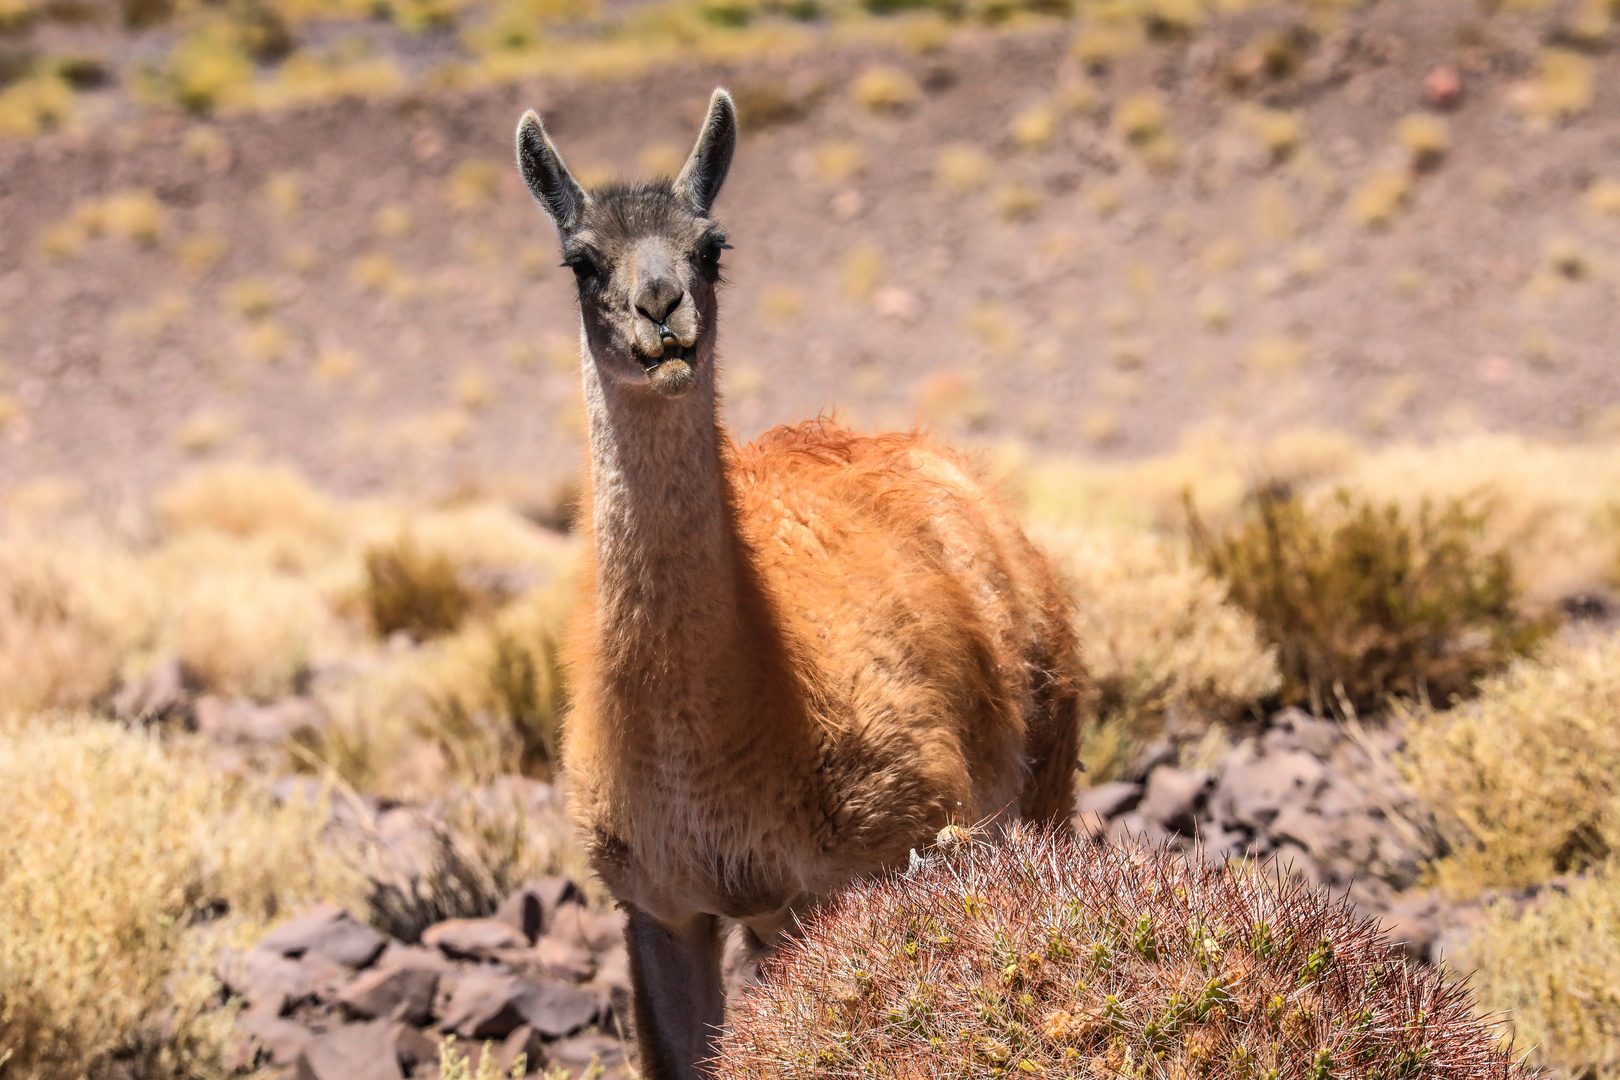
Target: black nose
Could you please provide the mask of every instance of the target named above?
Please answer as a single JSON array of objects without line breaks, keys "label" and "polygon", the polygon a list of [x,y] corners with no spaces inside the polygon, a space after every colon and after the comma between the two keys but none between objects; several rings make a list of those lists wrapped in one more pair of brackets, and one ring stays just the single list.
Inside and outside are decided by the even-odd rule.
[{"label": "black nose", "polygon": [[684,296],[684,291],[674,278],[661,276],[647,281],[639,289],[636,299],[636,307],[639,313],[656,325],[662,326],[679,305]]}]

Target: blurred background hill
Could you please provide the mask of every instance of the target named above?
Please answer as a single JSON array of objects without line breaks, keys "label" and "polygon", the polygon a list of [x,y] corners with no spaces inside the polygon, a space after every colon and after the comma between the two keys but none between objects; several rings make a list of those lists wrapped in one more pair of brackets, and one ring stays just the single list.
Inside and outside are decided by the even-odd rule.
[{"label": "blurred background hill", "polygon": [[525,0],[365,5],[267,1],[109,6],[20,2],[6,17],[0,125],[22,136],[0,144],[0,367],[6,484],[53,475],[103,491],[144,491],[191,460],[248,454],[284,459],[345,490],[446,489],[515,477],[548,481],[577,469],[576,333],[569,276],[557,271],[554,236],[509,165],[509,131],[522,107],[540,107],[577,170],[591,180],[678,168],[709,88],[723,82],[737,92],[746,133],[721,213],[732,234],[723,346],[731,422],[745,438],[771,424],[836,407],[857,424],[925,424],[984,442],[1119,458],[1166,450],[1191,429],[1260,437],[1296,425],[1330,426],[1376,441],[1502,429],[1563,439],[1615,429],[1620,370],[1612,361],[1620,231],[1620,65],[1604,3],[1195,3],[783,3],[713,0],[596,8]]}]

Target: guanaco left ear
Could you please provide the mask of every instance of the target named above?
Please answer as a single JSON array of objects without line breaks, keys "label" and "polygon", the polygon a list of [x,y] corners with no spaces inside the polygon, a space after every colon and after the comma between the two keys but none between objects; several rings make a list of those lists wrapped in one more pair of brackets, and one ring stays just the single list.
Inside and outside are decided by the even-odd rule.
[{"label": "guanaco left ear", "polygon": [[516,145],[518,166],[529,189],[555,223],[560,233],[566,234],[578,225],[583,211],[590,201],[589,196],[568,170],[561,156],[547,134],[539,117],[532,109],[524,113],[517,128]]},{"label": "guanaco left ear", "polygon": [[674,190],[686,198],[700,214],[707,215],[717,197],[729,170],[736,144],[737,126],[734,103],[726,89],[718,88],[713,92],[704,123],[691,155],[674,181]]}]

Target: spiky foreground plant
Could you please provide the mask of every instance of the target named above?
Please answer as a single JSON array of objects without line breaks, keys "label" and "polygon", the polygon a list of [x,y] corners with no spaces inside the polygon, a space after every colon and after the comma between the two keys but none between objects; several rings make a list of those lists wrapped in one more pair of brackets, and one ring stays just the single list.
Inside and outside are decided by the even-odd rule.
[{"label": "spiky foreground plant", "polygon": [[1529,1074],[1500,1047],[1494,1026],[1473,1016],[1468,989],[1432,970],[1413,967],[1343,901],[1299,883],[1280,883],[1262,870],[1207,868],[1170,851],[1095,845],[1068,832],[1015,830],[1003,843],[958,840],[902,874],[854,887],[808,925],[805,935],[767,964],[761,985],[735,1008],[716,1063],[720,1079],[868,1077],[921,1078],[1064,1077],[1265,1080],[1519,1080]]}]

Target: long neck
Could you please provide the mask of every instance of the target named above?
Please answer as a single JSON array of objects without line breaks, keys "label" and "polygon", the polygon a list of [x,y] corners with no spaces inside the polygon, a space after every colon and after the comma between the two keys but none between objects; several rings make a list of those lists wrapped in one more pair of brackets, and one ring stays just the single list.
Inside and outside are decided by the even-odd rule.
[{"label": "long neck", "polygon": [[[725,724],[723,713],[743,686],[759,686],[758,643],[750,640],[759,606],[741,566],[746,553],[737,533],[716,411],[711,365],[686,397],[671,402],[629,389],[599,374],[587,340],[584,345],[584,384],[589,432],[598,663],[605,690],[616,702],[612,723],[635,728],[651,724],[653,741],[668,727]],[[720,742],[734,741],[715,730]]]}]

